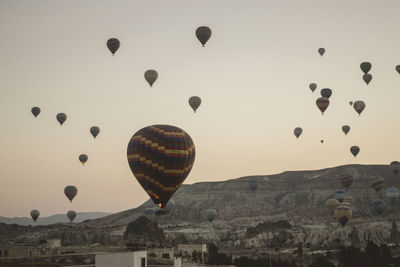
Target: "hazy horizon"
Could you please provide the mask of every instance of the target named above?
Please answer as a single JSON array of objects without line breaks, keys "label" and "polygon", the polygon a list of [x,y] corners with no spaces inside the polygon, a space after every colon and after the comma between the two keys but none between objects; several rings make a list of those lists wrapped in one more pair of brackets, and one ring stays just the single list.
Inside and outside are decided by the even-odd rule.
[{"label": "hazy horizon", "polygon": [[[1,164],[0,215],[5,217],[28,216],[31,209],[38,209],[45,216],[73,209],[78,212],[95,210],[117,212],[136,207],[149,199],[131,172],[126,157],[127,144],[132,135],[141,128],[154,124],[170,124],[184,129],[192,138],[196,147],[196,157],[193,168],[185,183],[191,184],[204,181],[219,181],[251,175],[265,175],[293,170],[313,170],[348,164],[387,164],[400,158],[399,146],[396,141],[400,133],[397,117],[400,111],[396,98],[400,85],[400,76],[394,69],[400,62],[399,37],[397,24],[400,2],[391,0],[383,4],[372,1],[262,1],[212,1],[190,2],[179,0],[168,1],[71,1],[67,2],[2,0],[0,4],[1,51],[0,88],[2,132],[0,156]],[[323,117],[315,104],[320,89],[332,88],[331,102]],[[208,25],[214,33],[204,49],[195,37],[196,27]],[[368,86],[363,82],[359,64],[364,61],[371,61],[373,79]],[[160,76],[151,89],[142,76],[147,69],[156,69]],[[121,46],[114,57],[107,51],[106,40],[112,37],[120,38]],[[63,192],[65,185],[78,186],[78,195],[70,205]],[[188,98],[194,95],[201,96],[202,104],[195,114],[188,105]],[[360,117],[348,103],[362,99],[367,105]],[[58,112],[65,112],[68,118],[61,128],[55,117]],[[90,126],[99,126],[101,131],[95,140],[89,133]],[[358,145],[361,151],[355,159],[349,151],[351,145]],[[86,153],[89,159],[84,167],[78,160],[80,153]],[[34,106],[41,107],[41,114],[35,119],[30,110]],[[299,126],[304,129],[300,138],[294,138],[293,129]],[[346,137],[340,129],[346,123],[352,128]],[[313,94],[307,86],[314,81],[319,86]],[[317,51],[321,46],[327,49],[322,58]]]}]

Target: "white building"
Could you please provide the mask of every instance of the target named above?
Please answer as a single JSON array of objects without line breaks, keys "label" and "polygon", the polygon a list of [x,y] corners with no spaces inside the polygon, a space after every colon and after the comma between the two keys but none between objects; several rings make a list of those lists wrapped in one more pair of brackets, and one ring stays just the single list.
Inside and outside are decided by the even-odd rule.
[{"label": "white building", "polygon": [[95,267],[147,267],[147,251],[135,251],[133,252],[121,252],[109,253],[95,254]]}]

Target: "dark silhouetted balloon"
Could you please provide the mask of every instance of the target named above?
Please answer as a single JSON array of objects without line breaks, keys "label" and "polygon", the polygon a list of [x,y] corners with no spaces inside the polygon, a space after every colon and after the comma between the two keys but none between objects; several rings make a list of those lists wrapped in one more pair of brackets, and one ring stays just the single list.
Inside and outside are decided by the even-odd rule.
[{"label": "dark silhouetted balloon", "polygon": [[320,140],[321,144],[324,143],[324,140],[320,139],[322,140]]},{"label": "dark silhouetted balloon", "polygon": [[364,74],[363,77],[364,82],[368,85],[372,79],[372,75],[370,74]]},{"label": "dark silhouetted balloon", "polygon": [[192,96],[191,98],[190,96],[188,103],[189,101],[189,104],[192,108],[194,111],[195,113],[197,109],[198,109],[201,104],[201,98],[197,96]]},{"label": "dark silhouetted balloon", "polygon": [[39,217],[40,216],[40,212],[37,210],[32,210],[30,214],[32,218],[34,221],[35,223],[36,221]]},{"label": "dark silhouetted balloon", "polygon": [[297,138],[301,135],[303,130],[302,129],[301,127],[296,127],[294,130],[294,134]]},{"label": "dark silhouetted balloon", "polygon": [[41,110],[39,107],[33,107],[31,110],[32,114],[36,117],[40,114]]},{"label": "dark silhouetted balloon", "polygon": [[324,97],[321,97],[317,99],[316,102],[317,107],[319,108],[322,114],[323,115],[325,111],[328,107],[330,102],[329,103],[329,99]]},{"label": "dark silhouetted balloon", "polygon": [[83,165],[87,162],[88,158],[89,157],[85,154],[81,154],[79,157],[79,160],[82,164]]},{"label": "dark silhouetted balloon", "polygon": [[361,149],[357,146],[352,146],[350,149],[350,151],[353,155],[355,158],[357,156],[360,150]]},{"label": "dark silhouetted balloon", "polygon": [[94,138],[96,138],[100,131],[100,128],[96,126],[94,126],[90,128],[90,132]]},{"label": "dark silhouetted balloon", "polygon": [[67,197],[70,201],[71,203],[72,201],[77,194],[78,192],[77,188],[74,186],[70,185],[65,187],[64,192]]},{"label": "dark silhouetted balloon", "polygon": [[325,52],[325,48],[320,48],[319,47],[318,52],[321,56],[323,56]]},{"label": "dark silhouetted balloon", "polygon": [[114,38],[110,38],[107,42],[107,46],[110,51],[114,57],[115,52],[116,53],[120,46],[120,41],[118,39]]},{"label": "dark silhouetted balloon", "polygon": [[390,167],[393,173],[396,175],[400,172],[400,162],[398,161],[393,161],[390,163]]},{"label": "dark silhouetted balloon", "polygon": [[151,88],[154,83],[158,78],[158,72],[155,70],[147,70],[144,75],[146,81],[149,83],[149,84]]},{"label": "dark silhouetted balloon", "polygon": [[342,125],[342,130],[345,134],[346,136],[350,130],[350,126],[346,125],[344,125],[343,127]]},{"label": "dark silhouetted balloon", "polygon": [[205,212],[206,217],[209,222],[213,221],[217,215],[217,211],[214,209],[207,209]]},{"label": "dark silhouetted balloon", "polygon": [[370,62],[362,62],[360,65],[360,67],[363,73],[366,74],[370,71],[372,66]]},{"label": "dark silhouetted balloon", "polygon": [[349,175],[345,174],[340,177],[340,181],[342,185],[346,190],[351,187],[351,186],[353,183],[354,179],[352,175]]},{"label": "dark silhouetted balloon", "polygon": [[386,190],[386,197],[390,200],[392,204],[395,203],[398,198],[400,193],[399,194],[399,190],[395,187],[391,187]]},{"label": "dark silhouetted balloon", "polygon": [[352,107],[353,104],[353,101],[349,101],[349,103]]},{"label": "dark silhouetted balloon", "polygon": [[67,216],[71,223],[72,223],[72,221],[76,218],[77,214],[75,211],[71,210],[67,212]]},{"label": "dark silhouetted balloon", "polygon": [[143,188],[148,194],[155,204],[159,205],[163,209],[166,207],[167,203],[175,192],[181,185],[189,174],[194,162],[195,156],[195,147],[191,138],[185,131],[177,127],[168,125],[152,125],[144,128],[135,133],[130,140],[127,149],[127,156],[130,167],[134,175]]},{"label": "dark silhouetted balloon", "polygon": [[366,106],[366,105],[363,101],[359,100],[357,101],[355,101],[353,105],[353,107],[359,115],[362,113]]},{"label": "dark silhouetted balloon", "polygon": [[398,73],[400,74],[400,65],[397,65],[395,68]]},{"label": "dark silhouetted balloon", "polygon": [[318,85],[314,83],[310,83],[309,87],[312,92],[314,92],[316,90],[317,86]]},{"label": "dark silhouetted balloon", "polygon": [[57,121],[60,123],[61,127],[66,120],[67,119],[67,115],[64,113],[58,113],[56,117]]},{"label": "dark silhouetted balloon", "polygon": [[199,40],[203,47],[204,47],[207,42],[210,38],[212,34],[212,32],[210,28],[206,26],[200,26],[202,27],[198,27],[196,31],[196,36],[198,40]]},{"label": "dark silhouetted balloon", "polygon": [[329,99],[332,94],[332,90],[328,88],[323,88],[325,89],[322,89],[320,93],[322,97],[324,97],[328,99]]}]

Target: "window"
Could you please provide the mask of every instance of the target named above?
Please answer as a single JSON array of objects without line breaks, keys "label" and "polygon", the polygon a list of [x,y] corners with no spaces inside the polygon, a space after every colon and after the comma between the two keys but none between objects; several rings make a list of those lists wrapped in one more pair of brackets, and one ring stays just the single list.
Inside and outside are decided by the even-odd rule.
[{"label": "window", "polygon": [[166,258],[169,259],[170,257],[169,253],[163,253],[162,256],[162,258]]},{"label": "window", "polygon": [[29,256],[32,257],[32,251],[29,251]]},{"label": "window", "polygon": [[0,250],[0,258],[2,255],[2,250]]},{"label": "window", "polygon": [[146,267],[146,258],[141,258],[141,267]]},{"label": "window", "polygon": [[8,251],[6,249],[4,252],[4,256],[7,257],[8,255]]}]

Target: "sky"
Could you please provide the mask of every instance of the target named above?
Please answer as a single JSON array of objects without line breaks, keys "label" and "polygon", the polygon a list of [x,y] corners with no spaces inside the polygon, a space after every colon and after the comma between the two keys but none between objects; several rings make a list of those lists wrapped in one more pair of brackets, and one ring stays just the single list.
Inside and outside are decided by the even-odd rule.
[{"label": "sky", "polygon": [[[191,0],[87,1],[0,0],[0,212],[0,216],[29,216],[30,210],[37,209],[45,216],[70,210],[118,212],[136,207],[149,199],[131,172],[126,157],[127,144],[132,135],[141,128],[155,124],[171,124],[184,129],[192,138],[196,147],[196,160],[185,184],[207,181],[218,181],[250,175],[266,175],[291,170],[312,170],[347,164],[387,164],[400,158],[399,141],[400,131],[399,114],[400,76],[394,69],[400,62],[398,19],[399,1],[291,0],[268,1],[262,0]],[[321,88],[331,88],[333,92],[328,109],[323,117],[315,104]],[[195,36],[196,28],[203,25],[212,28],[213,35],[203,49]],[[364,61],[371,61],[373,79],[368,86],[363,82],[359,64]],[[156,69],[160,76],[151,89],[142,76],[147,69]],[[120,39],[121,47],[113,58],[106,46],[106,40],[114,37]],[[79,191],[77,197],[70,204],[63,192],[66,185],[76,185]],[[202,97],[202,104],[195,114],[188,105],[188,98],[194,95]],[[348,102],[362,99],[367,105],[360,117]],[[65,112],[68,117],[62,128],[56,120],[58,112]],[[95,140],[88,129],[95,125],[102,129]],[[358,145],[361,151],[355,159],[349,151],[351,145]],[[90,158],[84,167],[79,161],[78,155],[85,152]],[[41,114],[35,119],[30,111],[33,106],[41,107]],[[293,134],[294,127],[303,127],[303,133],[298,140]],[[352,128],[346,137],[340,129],[346,123]],[[307,86],[313,81],[319,86],[313,94]],[[327,49],[322,58],[317,51],[321,46]]]}]

